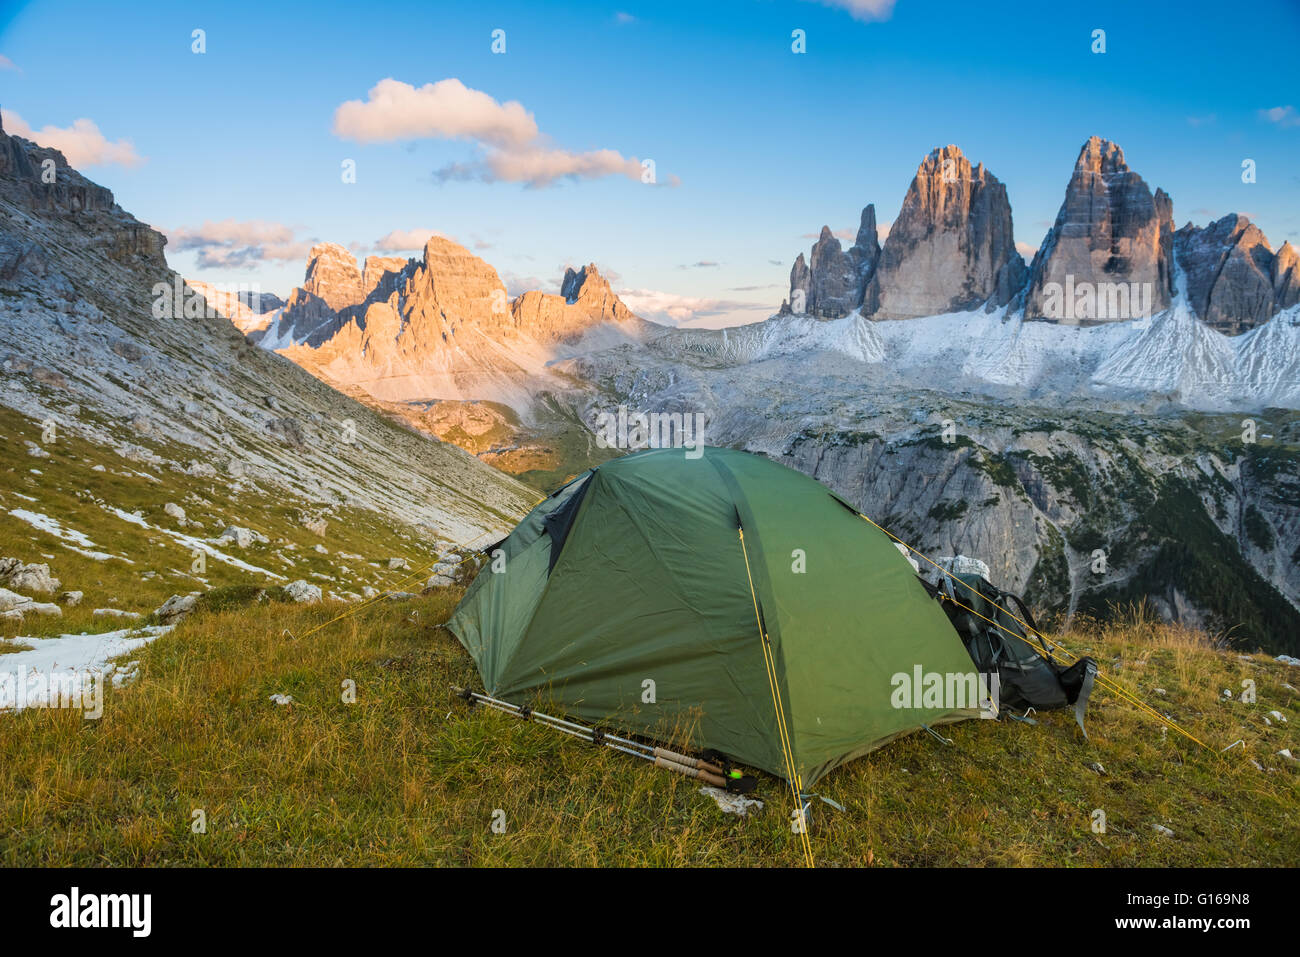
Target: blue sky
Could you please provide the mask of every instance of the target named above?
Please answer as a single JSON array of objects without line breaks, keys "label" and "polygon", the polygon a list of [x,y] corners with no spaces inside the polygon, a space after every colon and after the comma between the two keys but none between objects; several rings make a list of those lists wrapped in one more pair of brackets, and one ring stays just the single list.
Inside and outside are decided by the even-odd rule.
[{"label": "blue sky", "polygon": [[[762,318],[784,298],[791,261],[823,224],[852,231],[863,204],[874,201],[881,224],[892,221],[920,159],[934,147],[954,142],[1008,185],[1018,242],[1034,249],[1056,214],[1079,146],[1093,133],[1118,141],[1134,169],[1172,195],[1177,224],[1245,211],[1277,246],[1300,239],[1300,96],[1293,63],[1300,34],[1300,3],[1264,0],[1225,14],[1223,3],[963,3],[940,0],[857,0],[859,4],[778,0],[690,3],[193,4],[140,2],[119,9],[54,1],[3,5],[0,23],[0,100],[10,132],[21,119],[38,141],[48,126],[87,145],[86,173],[114,190],[124,208],[173,235],[168,261],[185,275],[214,282],[255,282],[282,295],[302,279],[304,246],[327,239],[373,253],[381,237],[436,229],[492,262],[513,289],[555,286],[565,265],[595,261],[645,316],[714,325]],[[454,78],[494,115],[531,116],[537,133],[468,121],[472,136],[451,136],[447,122],[395,140],[338,135],[334,112],[389,77],[415,88]],[[534,185],[482,176],[482,164],[504,149],[507,161],[521,148],[558,151],[560,165],[606,149],[620,162],[653,159],[658,186],[619,173]],[[1106,30],[1106,53],[1091,52],[1093,30]],[[1258,181],[1242,183],[1241,163],[1255,160]],[[356,183],[342,183],[341,162],[356,161]],[[794,29],[805,30],[807,53],[791,52]],[[492,30],[505,30],[506,53],[492,53]],[[206,31],[206,53],[191,52],[194,29]],[[450,167],[471,170],[470,179],[435,176]],[[249,242],[247,249],[197,243]]]}]

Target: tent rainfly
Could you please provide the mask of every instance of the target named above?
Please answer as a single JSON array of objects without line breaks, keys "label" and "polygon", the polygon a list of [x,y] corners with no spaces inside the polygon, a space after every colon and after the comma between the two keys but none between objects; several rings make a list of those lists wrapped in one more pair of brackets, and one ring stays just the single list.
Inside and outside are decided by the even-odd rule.
[{"label": "tent rainfly", "polygon": [[577,477],[534,508],[505,540],[489,549],[494,558],[477,576],[448,625],[473,657],[488,693],[504,700],[548,700],[575,718],[656,740],[675,739],[808,786],[831,770],[909,731],[977,715],[975,700],[960,708],[919,693],[900,707],[899,676],[971,675],[974,665],[941,606],[929,596],[891,540],[815,480],[756,454],[710,447],[693,459],[681,449],[649,450],[614,459]]}]

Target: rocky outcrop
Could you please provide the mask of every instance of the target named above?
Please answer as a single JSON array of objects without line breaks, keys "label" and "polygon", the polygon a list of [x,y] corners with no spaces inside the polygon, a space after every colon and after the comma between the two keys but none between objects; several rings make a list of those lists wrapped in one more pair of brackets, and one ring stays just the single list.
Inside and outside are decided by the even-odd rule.
[{"label": "rocky outcrop", "polygon": [[880,254],[874,205],[863,208],[854,246],[845,251],[828,226],[824,226],[810,253],[810,265],[806,265],[802,252],[797,257],[790,275],[790,297],[781,305],[781,314],[806,314],[824,318],[840,318],[862,305],[864,289],[872,274]]},{"label": "rocky outcrop", "polygon": [[365,260],[362,272],[362,286],[365,302],[386,300],[399,290],[405,279],[414,270],[414,260],[397,257],[368,256]]},{"label": "rocky outcrop", "polygon": [[317,346],[324,344],[352,321],[364,326],[365,316],[373,304],[385,302],[397,294],[404,284],[414,273],[415,261],[396,257],[369,256],[360,267],[354,255],[336,242],[317,243],[309,252],[303,285],[294,289],[284,307],[272,337],[276,344],[288,342]]},{"label": "rocky outcrop", "polygon": [[25,564],[17,559],[5,558],[0,560],[0,582],[17,590],[34,592],[44,594],[53,594],[59,590],[61,583],[59,579],[52,577],[48,563]]},{"label": "rocky outcrop", "polygon": [[302,290],[321,301],[331,309],[337,311],[361,302],[365,296],[361,272],[352,253],[339,244],[327,242],[314,245],[310,251]]},{"label": "rocky outcrop", "polygon": [[1172,299],[1173,234],[1171,199],[1159,188],[1153,195],[1144,179],[1128,167],[1120,146],[1094,135],[1083,145],[1056,220],[1032,262],[1025,302],[1025,318],[1080,324],[1136,318],[1167,309]]},{"label": "rocky outcrop", "polygon": [[812,279],[810,270],[805,260],[804,255],[801,251],[797,256],[791,269],[790,278],[790,298],[782,303],[779,312],[783,314],[795,313],[800,314],[806,314],[811,297]]},{"label": "rocky outcrop", "polygon": [[861,285],[853,257],[843,251],[839,240],[832,235],[828,227],[824,226],[818,241],[812,246],[810,273],[811,284],[809,313],[825,318],[833,318],[845,315],[860,303]]},{"label": "rocky outcrop", "polygon": [[1237,335],[1265,322],[1277,312],[1297,302],[1297,257],[1293,247],[1286,243],[1275,255],[1263,233],[1243,215],[1229,214],[1201,229],[1189,223],[1176,232],[1174,246],[1177,260],[1184,273],[1188,299],[1197,316],[1212,327],[1228,335]]},{"label": "rocky outcrop", "polygon": [[1278,251],[1273,262],[1273,284],[1275,300],[1275,308],[1279,310],[1286,309],[1300,302],[1300,255],[1289,242],[1285,242]]},{"label": "rocky outcrop", "polygon": [[877,319],[902,319],[971,309],[985,305],[1004,305],[1019,287],[1025,263],[1015,249],[1011,211],[1005,188],[981,163],[973,167],[956,145],[933,150],[922,162],[908,190],[901,211],[892,226],[864,298],[863,313]]},{"label": "rocky outcrop", "polygon": [[[165,268],[163,251],[167,238],[117,206],[112,191],[89,180],[72,168],[59,150],[43,147],[21,137],[7,135],[0,125],[0,179],[7,180],[3,191],[8,200],[33,215],[57,217],[77,223],[76,245],[101,251],[117,262],[130,263],[143,260],[146,266]],[[4,236],[0,246],[0,269],[7,259],[13,268],[26,260],[27,267],[44,269],[46,252],[30,243],[19,242],[15,236]]]}]

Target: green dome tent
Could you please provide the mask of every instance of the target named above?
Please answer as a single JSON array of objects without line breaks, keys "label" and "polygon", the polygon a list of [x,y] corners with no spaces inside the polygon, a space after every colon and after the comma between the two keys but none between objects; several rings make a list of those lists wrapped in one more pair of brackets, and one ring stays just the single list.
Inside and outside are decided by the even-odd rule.
[{"label": "green dome tent", "polygon": [[917,678],[973,675],[974,667],[956,632],[891,540],[815,480],[760,456],[711,447],[692,459],[683,449],[648,450],[615,459],[585,473],[543,500],[491,554],[495,557],[473,582],[448,626],[472,655],[489,695],[516,701],[537,696],[555,702],[572,717],[664,741],[671,733],[782,777],[807,787],[833,768],[920,727],[977,715],[975,697],[957,707],[910,687]]}]

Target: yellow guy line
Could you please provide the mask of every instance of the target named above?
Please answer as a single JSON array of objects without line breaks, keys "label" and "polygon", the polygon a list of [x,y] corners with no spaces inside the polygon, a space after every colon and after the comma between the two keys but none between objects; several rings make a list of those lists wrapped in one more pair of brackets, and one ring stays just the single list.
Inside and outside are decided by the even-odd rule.
[{"label": "yellow guy line", "polygon": [[[859,517],[936,568],[943,574],[991,604],[1020,624],[1031,634],[1042,640],[1051,660],[1057,663],[1072,664],[1081,659],[1057,641],[1046,637],[1013,613],[984,596],[971,586],[943,568],[921,552],[863,514],[855,511]],[[1107,689],[1214,754],[1215,750],[1148,705],[1127,689],[1102,673],[1099,665],[1095,678]],[[948,600],[998,628],[1003,632],[1034,646],[1028,639],[1011,631],[999,623],[982,615],[951,596]],[[1072,661],[1058,659],[1053,648],[1071,657]]]},{"label": "yellow guy line", "polygon": [[759,609],[742,528],[738,532],[741,545],[764,658],[778,726],[778,731],[789,782],[792,790],[801,840],[801,845],[808,867],[815,867],[810,841],[802,814],[801,794],[802,784],[796,769],[785,719],[783,702],[780,695],[775,664],[771,651],[769,638],[763,627],[762,619]]}]

